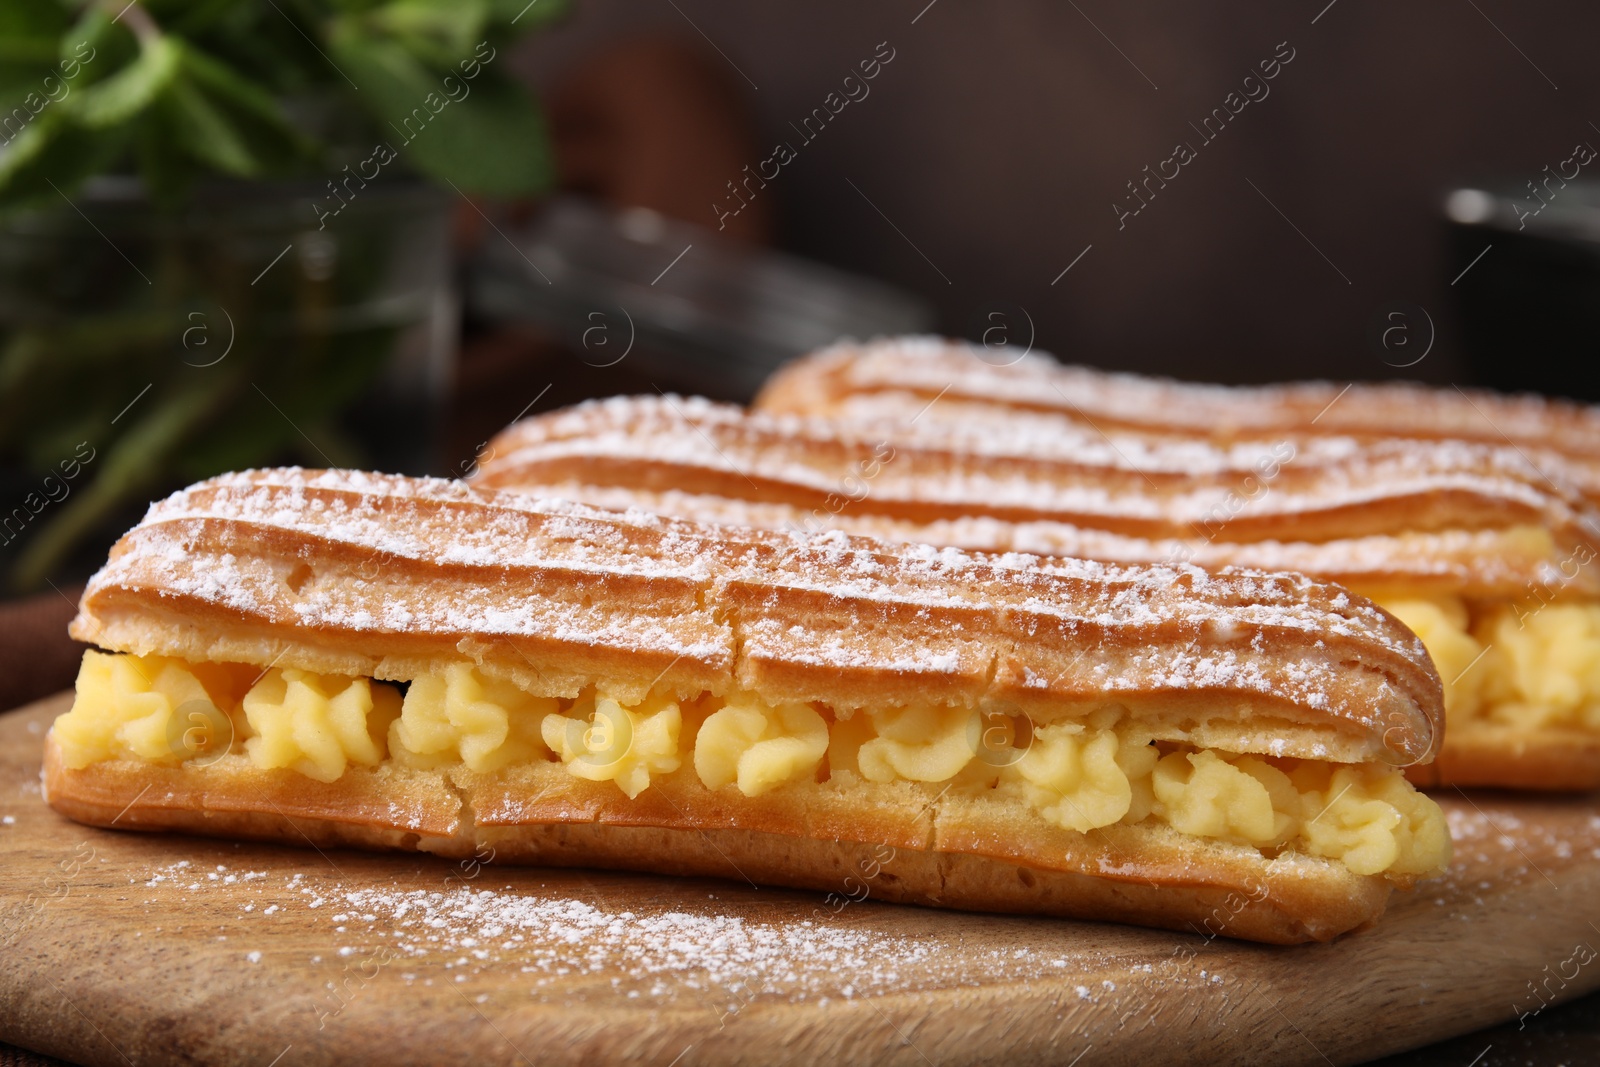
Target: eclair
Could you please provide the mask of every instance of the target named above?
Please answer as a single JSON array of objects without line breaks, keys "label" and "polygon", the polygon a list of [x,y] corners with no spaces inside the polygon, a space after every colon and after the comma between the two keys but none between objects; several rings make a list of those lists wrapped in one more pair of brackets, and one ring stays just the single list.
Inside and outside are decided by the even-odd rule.
[{"label": "eclair", "polygon": [[73,704],[47,734],[44,779],[49,804],[84,824],[470,857],[487,845],[497,860],[722,877],[937,906],[1113,920],[1279,943],[1324,940],[1376,920],[1393,890],[1442,871],[1451,849],[1443,814],[1399,769],[1429,758],[1443,730],[1441,682],[1416,636],[1368,600],[1297,575],[1207,572],[1189,565],[1130,567],[681,521],[430,479],[284,469],[212,478],[153,505],[86,587],[71,633],[88,644]]},{"label": "eclair", "polygon": [[998,422],[1014,426],[1037,419],[1043,430],[1064,421],[1095,433],[1125,431],[1143,435],[1224,443],[1320,437],[1474,442],[1520,449],[1533,465],[1580,489],[1593,502],[1600,503],[1600,407],[1560,399],[1403,382],[1374,383],[1302,382],[1255,386],[1212,385],[1065,365],[1038,351],[1014,359],[1009,349],[993,350],[936,337],[904,337],[840,344],[789,363],[768,380],[753,406],[767,412],[898,421],[920,416],[946,423]]},{"label": "eclair", "polygon": [[1319,437],[1229,444],[1086,429],[1059,422],[1048,429],[1012,418],[950,423],[932,418],[804,418],[685,399],[654,397],[601,401],[522,421],[489,443],[476,472],[476,484],[567,497],[606,507],[637,507],[693,519],[799,530],[823,529],[994,552],[1018,551],[1134,565],[1180,562],[1306,573],[1367,594],[1418,632],[1440,668],[1452,723],[1438,759],[1411,771],[1419,782],[1574,790],[1600,788],[1600,578],[1595,562],[1599,523],[1585,495],[1533,467],[1519,450],[1471,442]]}]

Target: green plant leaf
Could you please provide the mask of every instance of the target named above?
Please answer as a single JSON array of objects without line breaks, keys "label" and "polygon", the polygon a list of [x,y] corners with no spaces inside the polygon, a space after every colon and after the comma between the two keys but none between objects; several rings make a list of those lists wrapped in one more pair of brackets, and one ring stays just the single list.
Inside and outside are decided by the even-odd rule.
[{"label": "green plant leaf", "polygon": [[61,108],[49,108],[33,121],[0,156],[0,208],[33,202],[46,197],[54,199],[58,193],[68,194],[87,178],[102,171],[123,151],[129,140],[130,128],[126,126],[103,131],[90,131],[66,121]]},{"label": "green plant leaf", "polygon": [[569,13],[570,7],[568,0],[509,0],[490,0],[491,16],[497,23],[502,23],[513,28],[514,32],[523,32],[556,21]]},{"label": "green plant leaf", "polygon": [[[296,9],[285,0],[280,0],[281,12],[252,3],[235,2],[222,13],[216,27],[191,39],[190,43],[229,67],[235,74],[265,87],[275,98],[316,88],[347,87],[345,82],[320,48],[324,33],[319,24],[296,18]],[[263,10],[270,17],[262,19]]]},{"label": "green plant leaf", "polygon": [[487,0],[394,0],[363,15],[360,22],[377,36],[390,36],[412,53],[436,68],[450,66],[471,54],[475,45],[483,39],[490,12]]},{"label": "green plant leaf", "polygon": [[281,108],[270,91],[236,72],[191,44],[183,44],[181,60],[186,71],[209,90],[228,99],[233,105],[251,113],[263,121],[282,125],[286,131],[291,129]]},{"label": "green plant leaf", "polygon": [[0,36],[0,73],[5,73],[20,67],[30,72],[37,71],[48,72],[57,55],[57,38],[51,37]]},{"label": "green plant leaf", "polygon": [[72,25],[68,10],[55,0],[6,0],[0,7],[0,63],[18,62],[49,65],[55,61],[58,38]]},{"label": "green plant leaf", "polygon": [[112,16],[98,5],[91,5],[60,39],[57,59],[64,64],[70,61],[80,64],[87,84],[101,80],[133,59],[138,50],[132,34],[124,27],[113,21]]},{"label": "green plant leaf", "polygon": [[163,36],[143,43],[139,54],[132,62],[115,73],[67,98],[62,105],[78,124],[93,129],[105,129],[125,123],[151,105],[159,95],[170,87],[179,70],[182,49],[173,39]]},{"label": "green plant leaf", "polygon": [[171,33],[184,36],[191,36],[206,30],[238,6],[237,0],[199,0],[188,4],[174,17],[164,19],[163,23]]},{"label": "green plant leaf", "polygon": [[257,155],[270,165],[273,161],[289,164],[308,157],[315,151],[315,144],[293,126],[276,98],[264,87],[232,70],[228,65],[213,58],[192,45],[184,44],[182,48],[183,71],[231,111],[240,112],[241,137],[257,146]]},{"label": "green plant leaf", "polygon": [[30,90],[14,96],[10,91],[0,92],[0,145],[9,145],[49,106],[36,90]]},{"label": "green plant leaf", "polygon": [[[144,19],[137,39],[116,5],[87,0],[0,0],[0,177],[0,210],[48,191],[48,177],[65,191],[96,171],[134,164],[170,206],[204,172],[255,176],[304,174],[320,161],[347,159],[350,145],[376,135],[406,146],[404,167],[477,193],[519,195],[544,189],[552,172],[543,120],[531,97],[496,70],[483,70],[469,81],[459,67],[488,43],[502,50],[513,36],[567,14],[569,0],[276,0],[270,4],[234,0],[139,0]],[[71,90],[40,108],[42,78],[53,73]],[[23,138],[20,133],[58,111],[51,122]],[[284,101],[295,102],[297,119],[290,120]],[[346,76],[361,89],[347,92]]]},{"label": "green plant leaf", "polygon": [[189,78],[180,76],[173,81],[158,103],[176,140],[190,155],[224,173],[239,177],[254,177],[262,171],[262,165],[225,114]]},{"label": "green plant leaf", "polygon": [[490,196],[520,196],[544,192],[554,183],[555,171],[546,124],[536,102],[521,85],[488,71],[472,83],[469,97],[452,103],[406,145],[396,145],[403,154],[408,154],[419,171],[454,183],[466,192]]},{"label": "green plant leaf", "polygon": [[386,122],[403,159],[420,173],[456,184],[463,191],[492,196],[530,195],[548,188],[554,173],[543,117],[530,95],[519,86],[485,70],[473,82],[451,79],[467,91],[459,100],[451,99],[441,79],[394,41],[369,38],[351,26],[329,40],[339,61],[362,88],[361,100]]},{"label": "green plant leaf", "polygon": [[7,112],[31,92],[44,96],[49,90],[45,84],[47,78],[60,82],[60,73],[55,66],[59,37],[71,23],[64,9],[51,0],[5,0],[0,6],[0,93],[9,105]]}]

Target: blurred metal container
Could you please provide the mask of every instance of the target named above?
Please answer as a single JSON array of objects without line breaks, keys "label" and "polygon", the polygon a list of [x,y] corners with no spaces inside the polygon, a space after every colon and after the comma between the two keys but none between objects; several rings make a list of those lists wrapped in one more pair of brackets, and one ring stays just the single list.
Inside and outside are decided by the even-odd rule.
[{"label": "blurred metal container", "polygon": [[489,237],[470,271],[467,292],[470,314],[482,320],[529,323],[561,335],[590,366],[603,367],[628,359],[631,366],[678,389],[728,399],[746,399],[783,361],[841,338],[925,331],[935,322],[929,303],[885,284],[803,259],[719,237],[715,231],[636,208],[613,214],[585,200],[567,197],[552,201],[531,224]]},{"label": "blurred metal container", "polygon": [[1465,187],[1451,191],[1444,202],[1454,281],[1450,288],[1462,328],[1464,357],[1478,382],[1507,392],[1528,390],[1586,400],[1600,400],[1600,260],[1600,182],[1548,177],[1535,188],[1533,182],[1518,190]]}]

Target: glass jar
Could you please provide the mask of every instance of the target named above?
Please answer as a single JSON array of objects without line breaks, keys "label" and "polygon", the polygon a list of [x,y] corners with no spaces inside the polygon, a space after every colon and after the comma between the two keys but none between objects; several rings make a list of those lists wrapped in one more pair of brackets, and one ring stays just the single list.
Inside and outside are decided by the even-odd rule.
[{"label": "glass jar", "polygon": [[152,497],[220,471],[284,462],[426,473],[434,468],[435,428],[450,377],[458,320],[450,252],[451,197],[423,183],[402,180],[321,187],[224,182],[195,189],[179,210],[160,210],[128,179],[100,179],[53,206],[0,221],[0,569],[13,589],[35,588],[54,575],[85,570]]}]

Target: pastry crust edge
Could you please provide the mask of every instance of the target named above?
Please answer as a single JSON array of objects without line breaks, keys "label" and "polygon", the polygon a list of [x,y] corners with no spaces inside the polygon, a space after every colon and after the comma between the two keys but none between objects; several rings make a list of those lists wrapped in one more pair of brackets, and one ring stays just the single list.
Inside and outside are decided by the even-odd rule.
[{"label": "pastry crust edge", "polygon": [[[1339,861],[1292,853],[1273,858],[1245,846],[1188,838],[1166,827],[1116,826],[1084,834],[1052,830],[1027,843],[999,834],[979,803],[969,803],[938,823],[855,801],[830,817],[786,808],[782,792],[746,801],[706,790],[691,773],[668,776],[631,802],[612,784],[579,780],[554,763],[537,765],[525,776],[478,776],[464,770],[351,769],[333,783],[320,783],[288,770],[263,771],[232,755],[225,767],[109,761],[70,770],[50,735],[42,773],[46,799],[57,812],[82,824],[135,831],[176,832],[304,846],[407,851],[526,865],[599,868],[730,880],[952,909],[1110,921],[1278,944],[1325,941],[1375,922],[1399,879],[1354,874]],[[1040,856],[1067,835],[1083,844],[1071,870],[1043,866]],[[904,788],[906,805],[925,794]]]}]

